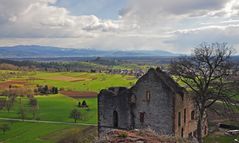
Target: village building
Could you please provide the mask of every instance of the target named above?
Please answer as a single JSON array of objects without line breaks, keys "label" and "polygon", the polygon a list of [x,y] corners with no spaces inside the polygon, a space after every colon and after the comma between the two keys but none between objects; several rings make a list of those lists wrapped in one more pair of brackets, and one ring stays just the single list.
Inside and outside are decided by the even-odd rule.
[{"label": "village building", "polygon": [[[187,138],[191,136],[196,136],[197,120],[197,115],[193,101],[191,98],[190,94],[187,93],[185,89],[179,86],[169,75],[158,68],[156,69],[151,68],[150,70],[137,81],[135,85],[130,88],[122,87],[112,87],[108,89],[101,90],[98,96],[98,121],[99,133],[102,134],[107,131],[115,128],[118,129],[130,130],[133,129],[142,129],[149,128],[161,135],[171,135],[180,137]],[[207,129],[207,123],[205,119],[205,123],[203,126],[203,135],[206,135],[208,133]]]}]

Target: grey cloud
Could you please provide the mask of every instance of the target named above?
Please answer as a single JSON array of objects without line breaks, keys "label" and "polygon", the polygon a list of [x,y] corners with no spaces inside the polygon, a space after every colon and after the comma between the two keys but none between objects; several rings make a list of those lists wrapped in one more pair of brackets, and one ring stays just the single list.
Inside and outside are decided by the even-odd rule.
[{"label": "grey cloud", "polygon": [[196,12],[195,13],[203,11],[208,11],[222,9],[229,0],[179,0],[175,1],[171,0],[130,0],[127,8],[121,11],[121,13],[122,15],[133,14],[137,15],[137,13],[142,14],[142,13],[149,14],[155,13],[159,15],[163,13],[174,14],[174,15],[189,14]]},{"label": "grey cloud", "polygon": [[239,24],[234,24],[236,25],[218,26],[212,26],[197,28],[193,29],[189,29],[179,30],[174,34],[174,38],[167,40],[167,43],[170,44],[177,44],[178,49],[183,49],[181,48],[188,49],[193,48],[202,42],[210,42],[208,43],[217,42],[228,42],[228,43],[233,45],[237,49],[239,50],[239,47],[237,47],[239,44],[238,38],[239,36]]},{"label": "grey cloud", "polygon": [[237,12],[239,2],[236,0],[179,0],[175,1],[169,0],[128,0],[128,6],[121,10],[119,19],[115,20],[110,20],[101,19],[93,15],[84,15],[76,16],[72,15],[66,8],[53,5],[56,0],[2,0],[0,3],[0,45],[21,44],[27,43],[32,44],[39,44],[63,47],[86,48],[117,49],[158,49],[183,53],[190,52],[190,48],[204,41],[213,42],[228,42],[234,45],[239,45],[238,38],[239,25]]},{"label": "grey cloud", "polygon": [[47,37],[51,38],[52,37],[78,37],[91,35],[95,35],[95,32],[110,32],[115,31],[119,29],[118,23],[112,20],[103,20],[93,15],[87,15],[75,16],[71,15],[67,9],[60,7],[55,6],[49,4],[55,4],[56,0],[15,0],[10,1],[8,0],[4,0],[0,2],[0,25],[1,23],[0,32],[1,32],[0,37],[10,37],[8,38],[19,37],[23,38],[30,37],[36,37],[40,38]]}]

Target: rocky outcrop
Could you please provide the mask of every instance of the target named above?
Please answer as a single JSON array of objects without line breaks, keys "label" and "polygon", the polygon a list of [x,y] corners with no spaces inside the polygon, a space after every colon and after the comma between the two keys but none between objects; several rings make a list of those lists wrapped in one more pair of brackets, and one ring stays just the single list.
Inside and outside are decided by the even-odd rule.
[{"label": "rocky outcrop", "polygon": [[115,129],[108,132],[97,141],[96,143],[191,143],[189,140],[178,138],[170,136],[161,136],[149,129],[141,130],[130,130],[132,131],[119,130]]}]

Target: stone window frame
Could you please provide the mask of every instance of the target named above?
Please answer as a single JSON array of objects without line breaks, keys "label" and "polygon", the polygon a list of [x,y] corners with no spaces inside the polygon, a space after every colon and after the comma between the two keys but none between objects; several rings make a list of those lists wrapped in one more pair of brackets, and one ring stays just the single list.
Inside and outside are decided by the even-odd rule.
[{"label": "stone window frame", "polygon": [[136,95],[134,94],[132,94],[130,99],[131,103],[136,103]]},{"label": "stone window frame", "polygon": [[184,94],[181,95],[182,101],[184,101]]},{"label": "stone window frame", "polygon": [[197,130],[196,130],[194,131],[193,132],[193,137],[197,137]]},{"label": "stone window frame", "polygon": [[141,124],[143,124],[145,120],[145,112],[139,112],[139,120]]},{"label": "stone window frame", "polygon": [[183,139],[184,135],[184,128],[181,128],[181,136]]},{"label": "stone window frame", "polygon": [[181,127],[181,112],[178,112],[178,127]]},{"label": "stone window frame", "polygon": [[187,110],[188,109],[184,108],[184,124],[186,124],[187,120]]},{"label": "stone window frame", "polygon": [[147,90],[146,93],[146,101],[149,102],[150,102],[151,94],[149,90]]},{"label": "stone window frame", "polygon": [[195,120],[195,110],[192,110],[191,113],[191,120]]}]

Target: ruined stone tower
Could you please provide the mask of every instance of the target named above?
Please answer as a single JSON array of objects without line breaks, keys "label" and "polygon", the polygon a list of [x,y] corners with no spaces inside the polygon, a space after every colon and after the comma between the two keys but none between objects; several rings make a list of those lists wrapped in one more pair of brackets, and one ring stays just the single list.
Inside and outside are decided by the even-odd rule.
[{"label": "ruined stone tower", "polygon": [[[122,87],[112,87],[108,89],[101,90],[98,97],[99,131],[101,134],[105,131],[113,129],[113,128],[129,130],[130,129],[139,129],[150,128],[160,134],[165,135],[170,135],[183,137],[187,137],[191,136],[196,135],[196,125],[195,110],[193,102],[190,97],[183,88],[178,85],[168,74],[164,72],[159,69],[151,69],[137,81],[135,85],[130,88]],[[207,126],[205,123],[205,129]],[[204,132],[207,134],[207,131]]]}]

